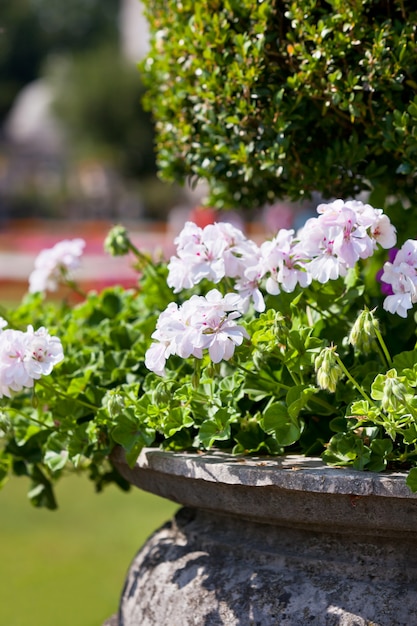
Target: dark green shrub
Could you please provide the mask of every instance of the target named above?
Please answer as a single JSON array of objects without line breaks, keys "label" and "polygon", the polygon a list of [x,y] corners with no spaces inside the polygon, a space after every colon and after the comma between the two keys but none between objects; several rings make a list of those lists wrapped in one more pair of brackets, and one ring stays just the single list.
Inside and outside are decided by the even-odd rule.
[{"label": "dark green shrub", "polygon": [[357,195],[360,191],[374,188],[417,205],[415,177],[417,160],[417,5],[410,0],[181,0],[145,0],[152,31],[152,49],[144,66],[149,90],[147,100],[157,122],[159,169],[166,179],[208,178],[216,205],[254,207],[278,197],[300,198],[316,189],[327,197]]}]

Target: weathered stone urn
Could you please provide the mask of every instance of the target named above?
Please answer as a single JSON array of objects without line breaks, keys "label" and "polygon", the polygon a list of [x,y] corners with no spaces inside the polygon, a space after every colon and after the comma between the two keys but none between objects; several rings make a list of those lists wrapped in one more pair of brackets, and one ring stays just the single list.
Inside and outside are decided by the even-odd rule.
[{"label": "weathered stone urn", "polygon": [[417,495],[409,491],[402,473],[370,473],[327,467],[318,459],[298,456],[246,458],[219,453],[189,454],[149,449],[143,450],[133,470],[126,464],[122,449],[116,449],[113,459],[120,473],[134,485],[184,505],[174,519],[155,532],[134,559],[128,572],[121,598],[118,616],[113,623],[119,626],[337,626],[417,626]]}]

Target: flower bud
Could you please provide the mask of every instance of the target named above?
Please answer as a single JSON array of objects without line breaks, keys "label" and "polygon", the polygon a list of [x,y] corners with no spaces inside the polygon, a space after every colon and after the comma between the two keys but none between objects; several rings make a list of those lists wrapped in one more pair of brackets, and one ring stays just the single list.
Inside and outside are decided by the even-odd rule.
[{"label": "flower bud", "polygon": [[154,404],[158,406],[165,405],[169,404],[172,399],[172,393],[169,387],[164,383],[159,383],[153,391],[152,398]]},{"label": "flower bud", "polygon": [[113,393],[111,392],[107,400],[107,409],[111,417],[114,418],[121,414],[125,408],[125,404],[123,396],[117,393]]},{"label": "flower bud", "polygon": [[396,375],[397,373],[395,369],[391,369],[385,377],[385,380],[381,402],[382,407],[384,411],[394,410],[404,404],[406,400],[407,390],[403,382],[404,378]]},{"label": "flower bud", "polygon": [[108,234],[104,242],[104,250],[112,256],[121,256],[125,255],[129,252],[130,242],[128,237],[126,228],[120,225],[117,225],[112,228]]},{"label": "flower bud", "polygon": [[343,371],[337,360],[338,355],[335,347],[325,347],[315,359],[315,368],[317,379],[317,383],[320,388],[327,390],[333,393],[336,389],[338,381],[343,377]]},{"label": "flower bud", "polygon": [[349,334],[349,343],[365,353],[369,352],[371,349],[376,337],[376,333],[379,329],[379,323],[377,319],[374,315],[374,310],[370,310],[365,308],[358,316]]}]

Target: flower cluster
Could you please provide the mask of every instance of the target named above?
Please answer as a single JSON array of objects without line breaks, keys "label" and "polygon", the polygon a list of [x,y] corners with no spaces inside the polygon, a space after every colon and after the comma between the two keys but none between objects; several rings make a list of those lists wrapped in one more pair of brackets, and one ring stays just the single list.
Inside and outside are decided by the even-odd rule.
[{"label": "flower cluster", "polygon": [[213,289],[205,296],[194,295],[181,306],[172,302],[160,316],[157,323],[157,327],[151,338],[156,340],[146,353],[145,365],[151,370],[160,375],[164,375],[166,361],[169,356],[175,354],[183,358],[191,356],[201,359],[203,355],[203,350],[207,349],[211,359],[215,364],[223,360],[229,360],[233,355],[236,345],[241,345],[244,338],[249,338],[246,330],[234,321],[242,314],[242,300],[238,294],[227,294],[224,298],[218,290]]},{"label": "flower cluster", "polygon": [[297,285],[306,288],[314,279],[323,284],[342,276],[361,259],[365,259],[373,254],[378,244],[384,248],[391,248],[396,242],[395,228],[383,212],[359,201],[344,201],[340,199],[327,204],[320,204],[317,208],[318,216],[309,219],[299,232],[283,229],[273,239],[258,246],[232,225],[222,223],[206,226],[203,230],[189,221],[176,241],[178,254],[170,259],[168,283],[177,293],[183,289],[190,288],[205,279],[217,283],[226,278],[235,279],[234,289],[244,298],[247,307],[251,299],[257,312],[265,311],[265,302],[259,286],[264,282],[266,293],[277,295],[280,291],[293,292]]},{"label": "flower cluster", "polygon": [[266,311],[263,290],[268,294],[277,295],[282,291],[292,293],[297,286],[306,287],[314,280],[324,283],[342,276],[360,260],[367,258],[373,254],[378,244],[385,248],[392,247],[396,241],[395,229],[383,212],[359,201],[337,200],[328,204],[320,204],[317,209],[318,217],[312,217],[296,235],[293,230],[282,229],[271,241],[266,241],[259,246],[231,224],[217,223],[201,228],[189,221],[176,239],[177,255],[170,258],[167,283],[177,293],[184,289],[190,289],[205,279],[216,284],[225,279],[233,279],[235,292],[223,298],[218,290],[212,290],[206,297],[194,296],[180,307],[172,302],[159,318],[156,330],[152,336],[155,341],[147,352],[146,365],[151,370],[163,376],[167,357],[173,354],[186,358],[191,355],[201,359],[206,347],[213,362],[230,359],[234,352],[234,346],[240,344],[248,334],[234,322],[234,318],[247,311],[251,302],[256,312]]},{"label": "flower cluster", "polygon": [[21,391],[24,387],[29,388],[33,387],[34,380],[39,380],[41,376],[50,374],[54,366],[64,359],[62,344],[58,337],[50,336],[44,326],[35,331],[30,324],[25,331],[5,328],[8,323],[0,318],[0,398],[5,396],[11,398],[14,393]]},{"label": "flower cluster", "polygon": [[44,249],[38,256],[35,261],[35,268],[29,278],[29,291],[32,293],[48,291],[55,291],[62,279],[66,277],[68,273],[78,268],[80,264],[80,260],[85,246],[85,240],[78,238],[71,240],[64,240],[59,242],[50,249]]}]

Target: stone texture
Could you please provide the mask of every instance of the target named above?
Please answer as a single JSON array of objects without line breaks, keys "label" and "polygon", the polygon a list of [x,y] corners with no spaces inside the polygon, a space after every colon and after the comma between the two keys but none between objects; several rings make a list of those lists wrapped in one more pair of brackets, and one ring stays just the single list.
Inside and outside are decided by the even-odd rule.
[{"label": "stone texture", "polygon": [[[232,485],[285,487],[293,490],[360,495],[376,495],[412,498],[417,499],[417,494],[412,494],[405,483],[405,474],[401,472],[374,473],[354,470],[350,468],[337,468],[325,465],[320,458],[291,455],[272,457],[243,457],[220,452],[190,453],[174,453],[152,448],[144,448],[141,453],[134,469],[130,474],[133,480],[140,478],[138,470],[145,469],[169,475]],[[122,447],[117,447],[113,452],[113,460],[123,466],[127,466]]]},{"label": "stone texture", "polygon": [[139,552],[130,567],[121,599],[117,626],[410,626],[417,624],[417,496],[407,489],[404,474],[373,474],[328,468],[317,459],[286,457],[279,459],[240,459],[221,454],[187,455],[145,449],[134,469],[128,468],[119,449],[113,456],[116,466],[133,484],[186,505],[175,518],[154,534]]},{"label": "stone texture", "polygon": [[360,529],[354,529],[351,535],[331,533],[331,523],[325,534],[254,523],[191,509],[181,509],[174,520],[155,533],[133,561],[127,578],[120,609],[119,626],[332,626],[410,626],[417,623],[417,555],[415,543],[376,538],[373,542],[360,537]]},{"label": "stone texture", "polygon": [[153,449],[143,450],[135,467],[131,469],[126,464],[122,450],[118,448],[113,455],[113,461],[122,475],[133,484],[141,488],[187,506],[231,514],[264,523],[303,526],[319,529],[330,520],[333,528],[349,532],[352,527],[360,527],[362,533],[374,534],[415,532],[417,516],[417,494],[413,494],[405,484],[405,473],[371,473],[325,466],[319,459],[294,456],[267,458],[244,458],[220,453],[188,454],[170,453]]}]

